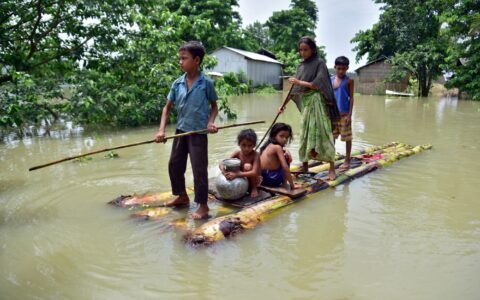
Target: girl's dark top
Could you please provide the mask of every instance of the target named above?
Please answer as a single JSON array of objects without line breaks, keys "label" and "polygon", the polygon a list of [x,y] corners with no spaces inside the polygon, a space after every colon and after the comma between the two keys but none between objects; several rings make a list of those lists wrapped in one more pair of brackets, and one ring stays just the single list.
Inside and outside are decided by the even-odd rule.
[{"label": "girl's dark top", "polygon": [[[324,61],[315,55],[301,62],[297,68],[297,71],[295,77],[300,80],[313,83],[317,87],[319,88],[319,92],[324,96],[326,108],[332,123],[336,122],[339,118],[340,114],[336,102],[333,89],[327,67]],[[292,89],[293,100],[296,104],[298,109],[301,111],[302,107],[302,94],[307,93],[312,90],[308,88],[296,85]]]}]

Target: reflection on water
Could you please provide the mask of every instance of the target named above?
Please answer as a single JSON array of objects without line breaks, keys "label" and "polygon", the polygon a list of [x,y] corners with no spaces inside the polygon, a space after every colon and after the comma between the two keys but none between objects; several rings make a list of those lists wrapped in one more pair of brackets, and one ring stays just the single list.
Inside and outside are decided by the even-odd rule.
[{"label": "reflection on water", "polygon": [[[136,298],[189,299],[246,299],[313,299],[479,299],[478,277],[480,273],[480,204],[477,200],[480,163],[474,158],[480,147],[480,103],[450,99],[412,99],[359,96],[356,100],[353,119],[354,149],[397,140],[413,144],[433,143],[434,149],[331,190],[325,191],[281,211],[256,229],[206,249],[194,249],[184,246],[181,231],[174,230],[161,222],[146,222],[129,219],[129,211],[106,206],[106,202],[122,194],[170,190],[167,167],[171,144],[142,146],[118,150],[119,159],[106,159],[100,154],[85,162],[68,162],[32,172],[26,171],[29,167],[80,153],[151,139],[157,127],[95,133],[88,131],[49,138],[7,139],[0,147],[0,299],[44,298],[49,299],[129,299]],[[266,119],[267,124],[253,126],[260,138],[265,133],[282,100],[282,95],[248,95],[232,99],[240,122]],[[209,175],[218,174],[217,163],[236,148],[237,129],[226,129],[209,137]],[[289,104],[285,113],[278,120],[292,124],[296,138],[290,148],[297,160],[300,116],[294,105]],[[186,180],[191,186],[193,179],[189,168]],[[336,151],[344,153],[344,144],[339,142]],[[184,210],[176,212],[175,218],[182,218]]]}]

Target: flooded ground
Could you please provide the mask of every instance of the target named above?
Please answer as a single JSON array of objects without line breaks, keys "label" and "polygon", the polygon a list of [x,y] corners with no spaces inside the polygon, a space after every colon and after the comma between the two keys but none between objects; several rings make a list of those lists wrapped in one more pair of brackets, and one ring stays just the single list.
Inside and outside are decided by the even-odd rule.
[{"label": "flooded ground", "polygon": [[[184,246],[181,233],[155,221],[141,222],[129,218],[130,211],[107,206],[106,202],[120,195],[150,191],[166,191],[170,189],[167,167],[171,143],[146,145],[117,151],[119,159],[106,159],[101,153],[89,161],[64,163],[32,172],[27,171],[29,167],[83,152],[152,139],[158,127],[106,132],[89,132],[52,138],[34,138],[0,144],[0,299],[344,299],[479,299],[480,257],[480,161],[474,157],[480,151],[480,103],[435,98],[418,99],[357,96],[355,104],[353,123],[354,149],[400,140],[412,144],[432,143],[434,148],[336,188],[321,192],[312,199],[291,206],[253,230],[208,248],[195,249]],[[248,95],[232,99],[239,118],[236,122],[266,120],[267,124],[252,127],[262,136],[282,100],[282,95]],[[235,140],[238,129],[228,129],[209,137],[209,175],[218,174],[217,163],[236,148]],[[291,124],[298,137],[300,117],[294,106],[290,104],[280,120]],[[289,147],[296,158],[298,139]],[[344,153],[344,143],[339,143],[336,151]],[[191,172],[188,168],[187,181],[192,186]]]}]

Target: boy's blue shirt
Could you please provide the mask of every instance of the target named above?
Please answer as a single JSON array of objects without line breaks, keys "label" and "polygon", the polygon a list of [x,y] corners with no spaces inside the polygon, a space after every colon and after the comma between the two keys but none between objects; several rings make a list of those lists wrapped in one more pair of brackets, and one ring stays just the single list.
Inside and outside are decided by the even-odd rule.
[{"label": "boy's blue shirt", "polygon": [[[345,114],[350,112],[350,95],[347,84],[349,79],[349,77],[345,75],[345,76],[340,84],[337,88],[334,88],[334,93],[338,108],[340,112]],[[331,78],[332,88],[336,77],[336,75],[332,75]]]},{"label": "boy's blue shirt", "polygon": [[208,124],[209,110],[210,103],[216,101],[218,98],[212,79],[206,78],[202,72],[193,84],[187,93],[187,84],[186,73],[174,81],[167,97],[168,101],[174,102],[177,112],[177,123],[176,128],[184,132],[198,130],[206,129]]}]

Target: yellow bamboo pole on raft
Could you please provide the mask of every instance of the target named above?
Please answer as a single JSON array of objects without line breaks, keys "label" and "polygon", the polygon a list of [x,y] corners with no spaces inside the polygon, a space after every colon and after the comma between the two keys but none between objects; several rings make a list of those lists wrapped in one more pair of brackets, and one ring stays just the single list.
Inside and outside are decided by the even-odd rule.
[{"label": "yellow bamboo pole on raft", "polygon": [[[107,148],[74,156],[69,157],[59,160],[29,168],[29,171],[37,170],[38,169],[57,164],[63,162],[90,155],[119,149],[136,146],[155,142],[155,138],[151,140],[134,143],[120,146],[111,148]],[[203,134],[208,133],[208,129],[201,129],[203,130],[192,131],[174,135],[165,137],[165,140],[181,137],[193,135],[198,134]],[[262,123],[265,123],[265,121],[256,121],[252,122],[248,122],[236,124],[221,126],[217,127],[217,130],[230,128],[235,127],[244,126]]]}]

